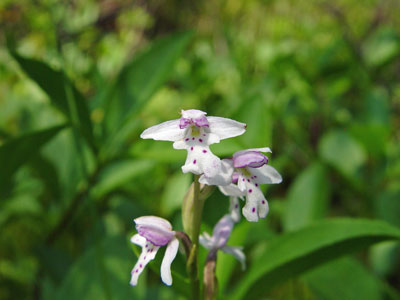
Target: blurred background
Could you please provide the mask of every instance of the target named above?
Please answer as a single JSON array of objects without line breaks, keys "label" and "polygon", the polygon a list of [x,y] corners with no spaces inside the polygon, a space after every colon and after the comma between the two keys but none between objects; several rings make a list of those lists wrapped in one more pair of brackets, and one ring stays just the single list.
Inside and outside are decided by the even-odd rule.
[{"label": "blurred background", "polygon": [[[212,146],[213,152],[223,158],[240,149],[269,146],[273,151],[269,162],[284,176],[283,184],[264,188],[271,208],[268,218],[253,225],[242,219],[231,240],[231,245],[243,245],[250,265],[275,236],[298,229],[320,219],[338,217],[379,219],[400,227],[400,3],[396,0],[378,0],[294,1],[290,0],[144,1],[108,0],[104,1],[4,0],[0,2],[0,280],[0,299],[180,299],[179,282],[185,275],[183,254],[173,263],[175,289],[162,286],[158,273],[162,253],[135,288],[129,287],[130,271],[140,250],[130,245],[129,238],[135,232],[133,218],[143,215],[157,215],[169,219],[176,229],[182,229],[180,208],[183,197],[192,179],[190,174],[182,174],[180,168],[185,159],[185,152],[173,150],[170,142],[140,140],[139,135],[146,127],[179,117],[180,109],[198,108],[212,115],[232,118],[248,125],[244,135]],[[398,299],[400,284],[400,248],[398,242],[386,242],[329,263],[279,285],[262,299]],[[232,259],[220,254],[218,268],[221,294],[246,275]],[[216,190],[206,202],[203,227],[208,231],[228,209],[228,199]]]}]

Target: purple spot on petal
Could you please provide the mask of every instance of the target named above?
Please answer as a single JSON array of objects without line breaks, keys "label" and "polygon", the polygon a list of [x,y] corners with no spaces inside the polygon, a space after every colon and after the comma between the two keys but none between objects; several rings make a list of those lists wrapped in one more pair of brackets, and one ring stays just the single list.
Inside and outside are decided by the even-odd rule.
[{"label": "purple spot on petal", "polygon": [[199,139],[199,142],[203,142],[203,140],[201,139]]},{"label": "purple spot on petal", "polygon": [[255,186],[258,187],[258,184],[256,182]]},{"label": "purple spot on petal", "polygon": [[146,256],[144,256],[144,261],[146,258]]},{"label": "purple spot on petal", "polygon": [[207,134],[203,134],[204,138],[206,135]]},{"label": "purple spot on petal", "polygon": [[191,149],[192,152],[193,150],[193,146],[189,149]]},{"label": "purple spot on petal", "polygon": [[265,204],[265,200],[262,200],[262,204]]},{"label": "purple spot on petal", "polygon": [[245,178],[243,178],[242,181],[245,181]]},{"label": "purple spot on petal", "polygon": [[136,273],[138,273],[138,271],[140,270],[136,269]]},{"label": "purple spot on petal", "polygon": [[145,247],[146,249],[148,246],[148,244],[146,244]]},{"label": "purple spot on petal", "polygon": [[189,138],[186,138],[185,141],[189,141]]},{"label": "purple spot on petal", "polygon": [[141,263],[139,267],[142,268],[143,267]]},{"label": "purple spot on petal", "polygon": [[249,189],[248,192],[251,193],[252,193],[252,189]]},{"label": "purple spot on petal", "polygon": [[237,205],[236,203],[235,208],[238,208],[238,204]]},{"label": "purple spot on petal", "polygon": [[250,179],[247,179],[248,182],[250,182]]},{"label": "purple spot on petal", "polygon": [[204,150],[201,152],[206,153],[207,153],[207,150]]},{"label": "purple spot on petal", "polygon": [[255,208],[253,206],[252,210],[253,214],[255,212]]},{"label": "purple spot on petal", "polygon": [[254,174],[254,178],[257,178],[256,174],[255,176]]},{"label": "purple spot on petal", "polygon": [[195,140],[194,136],[193,138],[192,136],[192,140]]},{"label": "purple spot on petal", "polygon": [[194,159],[193,164],[196,164],[196,160],[195,161]]}]

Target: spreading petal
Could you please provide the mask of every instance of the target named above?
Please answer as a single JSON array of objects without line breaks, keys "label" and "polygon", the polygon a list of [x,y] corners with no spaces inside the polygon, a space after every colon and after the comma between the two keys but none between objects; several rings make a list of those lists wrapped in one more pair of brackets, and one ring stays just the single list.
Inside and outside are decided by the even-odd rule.
[{"label": "spreading petal", "polygon": [[242,250],[241,247],[226,246],[221,249],[224,252],[233,256],[241,263],[242,269],[243,270],[245,270],[245,259],[246,261],[245,255]]},{"label": "spreading petal", "polygon": [[152,260],[154,259],[159,247],[154,245],[150,242],[147,241],[144,245],[143,240],[138,238],[135,238],[136,235],[130,240],[136,244],[136,242],[140,243],[142,247],[142,251],[137,262],[131,272],[131,278],[130,283],[133,287],[137,285],[138,278],[147,264]]},{"label": "spreading petal", "polygon": [[254,177],[254,181],[259,184],[278,184],[282,182],[282,178],[281,176],[276,169],[271,166],[267,165],[265,165],[259,168],[251,168],[250,171]]},{"label": "spreading petal", "polygon": [[199,236],[199,240],[201,245],[207,249],[212,249],[213,247],[213,242],[211,236],[206,232],[205,232]]},{"label": "spreading petal", "polygon": [[136,224],[136,228],[139,234],[143,237],[148,241],[157,246],[163,246],[169,243],[173,239],[175,234],[172,230],[171,224],[166,220],[158,217],[152,216],[144,216],[146,217],[141,217],[134,220]]},{"label": "spreading petal", "polygon": [[170,241],[170,242],[167,247],[161,266],[161,278],[164,283],[169,286],[172,285],[171,266],[172,261],[173,261],[176,256],[179,246],[179,241],[175,238]]},{"label": "spreading petal", "polygon": [[150,139],[166,141],[177,141],[182,139],[185,135],[186,130],[179,127],[180,120],[170,120],[172,121],[167,121],[157,125],[151,127],[144,130],[140,137],[144,139]]},{"label": "spreading petal", "polygon": [[209,116],[211,117],[207,117],[207,119],[209,123],[210,132],[215,134],[219,136],[220,139],[224,139],[233,137],[238,136],[244,133],[246,129],[246,124],[232,120],[227,118],[217,117]]},{"label": "spreading petal", "polygon": [[231,183],[232,179],[233,169],[232,162],[233,161],[224,159],[221,162],[220,170],[217,174],[213,176],[209,176],[208,177],[206,173],[199,178],[199,182],[203,184],[212,185],[217,185],[221,187],[229,185]]}]

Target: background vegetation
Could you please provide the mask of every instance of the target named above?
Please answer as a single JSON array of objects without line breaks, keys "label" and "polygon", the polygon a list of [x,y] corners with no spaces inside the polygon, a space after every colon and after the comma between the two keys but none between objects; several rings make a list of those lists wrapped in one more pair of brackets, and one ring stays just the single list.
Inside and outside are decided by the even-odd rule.
[{"label": "background vegetation", "polygon": [[[197,108],[218,116],[229,117],[248,124],[247,134],[213,146],[212,150],[222,157],[244,148],[270,146],[273,151],[269,161],[283,176],[284,182],[265,191],[272,210],[266,219],[254,224],[244,220],[235,228],[230,245],[243,245],[248,259],[248,269],[243,273],[232,258],[220,253],[217,268],[221,298],[230,299],[400,299],[400,190],[400,33],[399,2],[395,0],[294,1],[290,0],[148,1],[107,0],[103,1],[5,0],[0,3],[0,79],[0,299],[159,299],[184,298],[187,288],[183,254],[173,263],[173,288],[163,287],[158,274],[161,254],[134,289],[129,286],[130,272],[139,250],[128,242],[134,231],[133,218],[143,215],[157,215],[169,219],[176,229],[182,229],[180,207],[183,196],[191,181],[191,175],[180,173],[186,152],[173,150],[171,143],[140,140],[139,135],[145,127],[179,117],[180,109]],[[203,229],[208,231],[228,209],[228,200],[216,190],[206,204]]]}]

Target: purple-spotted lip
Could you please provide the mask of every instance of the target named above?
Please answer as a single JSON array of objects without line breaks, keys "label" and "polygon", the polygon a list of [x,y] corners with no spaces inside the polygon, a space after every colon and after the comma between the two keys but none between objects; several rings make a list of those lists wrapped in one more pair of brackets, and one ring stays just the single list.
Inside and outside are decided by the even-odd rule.
[{"label": "purple-spotted lip", "polygon": [[182,117],[181,116],[179,125],[180,129],[184,129],[191,125],[194,125],[198,127],[209,127],[209,123],[206,117],[204,116],[203,116],[199,118],[186,118]]},{"label": "purple-spotted lip", "polygon": [[258,168],[268,163],[268,157],[267,157],[263,154],[257,151],[241,151],[234,154],[232,160],[233,158],[233,162],[234,168],[242,168],[247,166],[253,168]]}]

